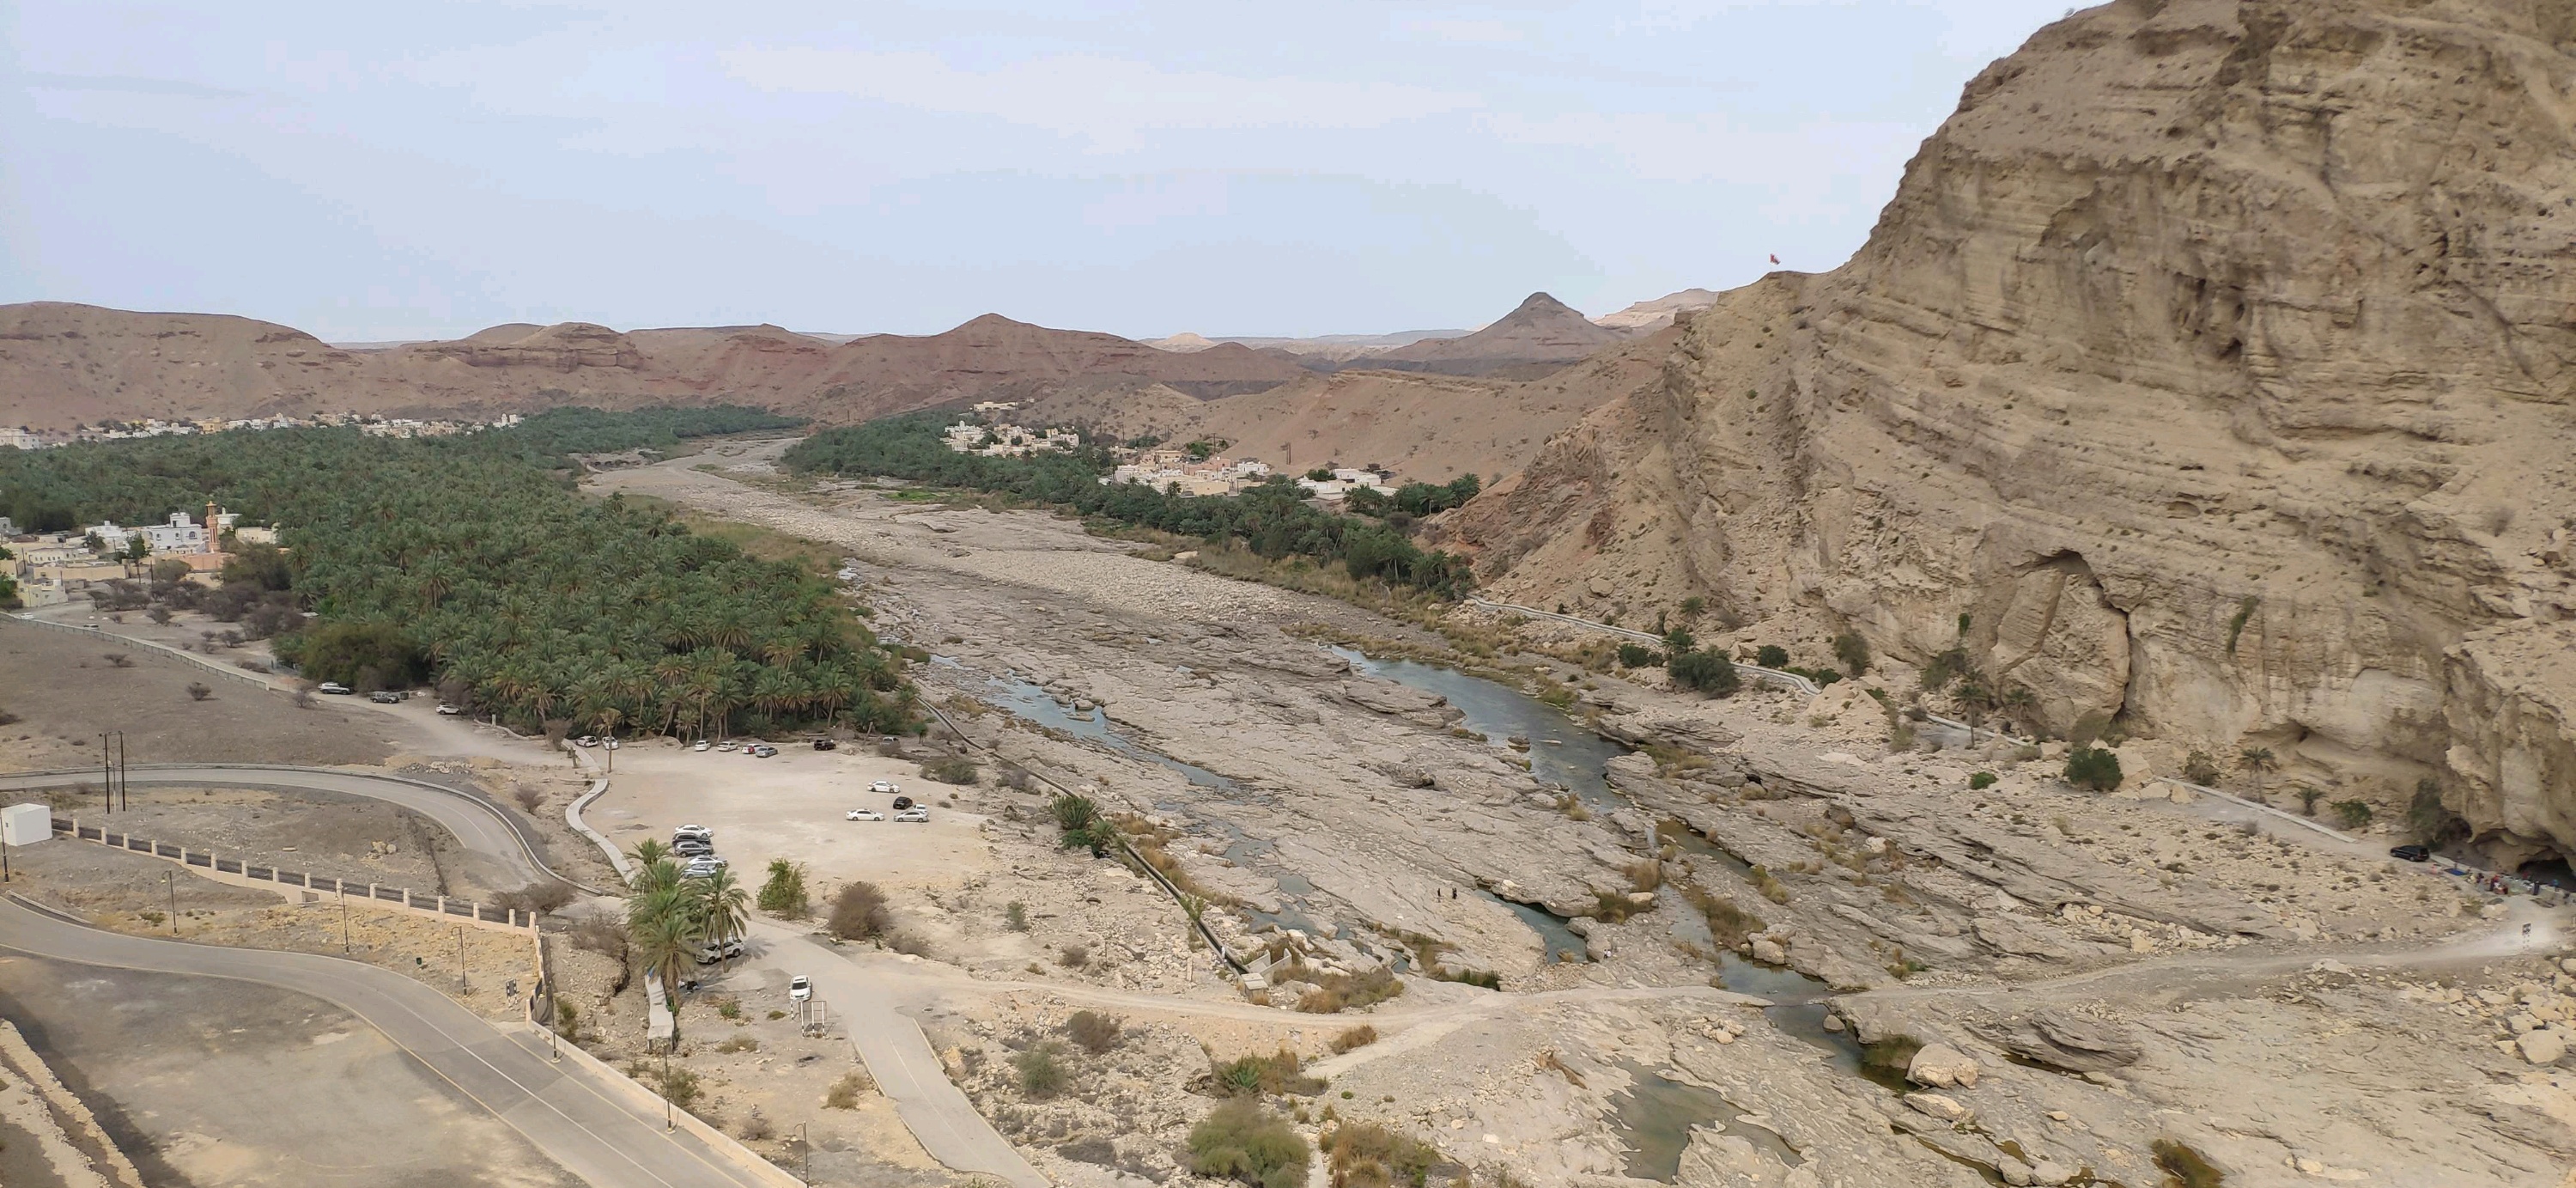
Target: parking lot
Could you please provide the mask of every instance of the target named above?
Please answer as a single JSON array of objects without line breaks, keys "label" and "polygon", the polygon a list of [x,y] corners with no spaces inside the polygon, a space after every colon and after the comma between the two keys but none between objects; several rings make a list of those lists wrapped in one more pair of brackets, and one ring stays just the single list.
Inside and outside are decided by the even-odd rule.
[{"label": "parking lot", "polygon": [[[584,815],[623,850],[649,837],[667,842],[676,826],[699,823],[715,831],[715,848],[743,883],[757,887],[767,861],[781,857],[806,864],[815,880],[825,884],[862,879],[893,886],[949,883],[983,869],[990,861],[979,834],[982,817],[942,807],[950,788],[918,778],[914,763],[880,756],[864,746],[817,753],[801,740],[777,740],[779,755],[767,759],[718,750],[696,752],[662,740],[631,742],[616,751],[611,790]],[[875,780],[888,780],[930,809],[928,824],[844,820],[845,812],[863,806],[893,818],[895,794],[868,791]]]}]

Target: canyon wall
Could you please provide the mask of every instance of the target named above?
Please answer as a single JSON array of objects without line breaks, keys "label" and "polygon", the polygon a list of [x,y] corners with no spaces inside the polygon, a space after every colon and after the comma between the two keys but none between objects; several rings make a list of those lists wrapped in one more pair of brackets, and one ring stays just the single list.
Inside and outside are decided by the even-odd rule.
[{"label": "canyon wall", "polygon": [[2268,745],[2304,780],[2393,809],[2426,777],[2501,853],[2576,852],[2576,779],[2568,667],[2571,394],[2576,394],[2576,3],[2568,0],[2125,0],[2057,22],[1968,85],[1958,110],[1922,148],[1864,250],[1833,274],[1772,276],[1691,317],[1659,387],[1599,410],[1449,526],[1506,595],[1646,618],[1692,594],[1809,650],[1832,631],[1859,630],[1880,653],[1919,662],[1957,645],[2000,683],[2030,690],[2034,722],[2061,730],[2090,712],[2219,756]]}]

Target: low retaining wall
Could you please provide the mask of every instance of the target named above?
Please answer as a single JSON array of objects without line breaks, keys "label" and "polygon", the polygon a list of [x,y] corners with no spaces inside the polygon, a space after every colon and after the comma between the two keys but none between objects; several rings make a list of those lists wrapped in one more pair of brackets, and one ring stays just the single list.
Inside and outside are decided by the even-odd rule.
[{"label": "low retaining wall", "polygon": [[216,853],[81,825],[78,818],[54,818],[52,827],[58,836],[160,858],[188,868],[192,874],[230,885],[274,891],[290,902],[303,902],[306,895],[356,896],[378,908],[401,911],[500,931],[537,933],[539,914],[444,896],[419,894],[407,888],[365,884],[223,858]]}]

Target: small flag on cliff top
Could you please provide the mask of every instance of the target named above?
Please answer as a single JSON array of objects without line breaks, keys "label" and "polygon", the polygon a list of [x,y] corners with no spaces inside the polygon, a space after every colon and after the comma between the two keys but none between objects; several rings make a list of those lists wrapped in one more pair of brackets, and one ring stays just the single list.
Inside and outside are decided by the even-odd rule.
[{"label": "small flag on cliff top", "polygon": [[1781,262],[1779,258],[1776,254],[1769,255],[1769,262],[1774,265],[1779,265]]}]

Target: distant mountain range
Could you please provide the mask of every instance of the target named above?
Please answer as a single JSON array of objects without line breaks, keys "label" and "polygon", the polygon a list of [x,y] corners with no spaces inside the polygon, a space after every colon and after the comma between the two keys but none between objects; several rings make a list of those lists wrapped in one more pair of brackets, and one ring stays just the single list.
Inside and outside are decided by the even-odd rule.
[{"label": "distant mountain range", "polygon": [[1530,379],[1624,339],[1541,293],[1482,330],[1211,341],[1191,334],[1148,344],[1105,333],[1044,328],[989,313],[936,336],[795,333],[774,325],[616,330],[592,323],[499,324],[457,340],[332,345],[291,327],[231,315],[131,312],[54,301],[0,306],[0,424],[59,430],[99,421],[351,413],[484,415],[572,404],[625,407],[659,403],[743,402],[840,423],[948,404],[1156,386],[1200,400],[1266,391],[1326,371],[1355,366]]}]

